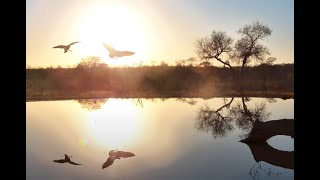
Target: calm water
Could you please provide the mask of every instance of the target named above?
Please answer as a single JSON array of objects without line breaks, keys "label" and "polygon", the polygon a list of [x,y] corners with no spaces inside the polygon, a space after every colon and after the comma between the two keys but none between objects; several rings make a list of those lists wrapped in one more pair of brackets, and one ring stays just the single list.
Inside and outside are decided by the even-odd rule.
[{"label": "calm water", "polygon": [[[252,128],[252,123],[257,119],[265,121],[294,118],[294,100],[255,98],[244,99],[240,98],[182,99],[173,98],[165,99],[115,99],[87,100],[48,101],[26,102],[26,179],[34,179],[114,179],[118,180],[127,179],[150,179],[154,180],[167,179],[220,179],[224,180],[233,179],[294,179],[294,169],[268,163],[274,157],[266,151],[263,155],[264,160],[256,162],[251,150],[248,145],[239,141],[247,137]],[[268,144],[277,150],[290,152],[294,150],[294,139],[289,136],[278,135],[267,140]],[[102,165],[108,158],[108,151],[115,149],[133,152],[136,156],[113,161],[112,165],[102,170]],[[71,160],[82,165],[62,164],[53,162],[53,160],[64,159],[64,154],[71,156]]]}]

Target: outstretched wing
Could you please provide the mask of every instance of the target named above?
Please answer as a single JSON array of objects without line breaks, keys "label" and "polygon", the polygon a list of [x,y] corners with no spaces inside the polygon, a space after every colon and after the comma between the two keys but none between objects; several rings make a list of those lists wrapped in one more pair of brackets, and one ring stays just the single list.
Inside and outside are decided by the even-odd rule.
[{"label": "outstretched wing", "polygon": [[103,169],[112,165],[115,159],[115,156],[109,156],[109,157],[106,162],[102,165],[102,169]]},{"label": "outstretched wing", "polygon": [[117,153],[118,157],[127,158],[128,157],[132,157],[136,155],[130,152],[121,151],[117,151]]},{"label": "outstretched wing", "polygon": [[68,163],[75,165],[82,165],[71,161]]},{"label": "outstretched wing", "polygon": [[78,43],[80,42],[78,42],[73,42],[68,45],[70,46],[74,44]]},{"label": "outstretched wing", "polygon": [[103,43],[103,46],[110,52],[108,53],[113,53],[117,51],[111,46],[107,44]]},{"label": "outstretched wing", "polygon": [[65,159],[61,159],[59,160],[53,160],[54,162],[61,163],[65,163],[66,162]]},{"label": "outstretched wing", "polygon": [[117,151],[116,150],[113,150],[109,151],[109,156],[116,156]]},{"label": "outstretched wing", "polygon": [[55,46],[52,48],[65,48],[65,45],[57,45],[59,46]]},{"label": "outstretched wing", "polygon": [[117,53],[117,57],[130,56],[136,53],[133,52],[131,51],[120,51]]}]

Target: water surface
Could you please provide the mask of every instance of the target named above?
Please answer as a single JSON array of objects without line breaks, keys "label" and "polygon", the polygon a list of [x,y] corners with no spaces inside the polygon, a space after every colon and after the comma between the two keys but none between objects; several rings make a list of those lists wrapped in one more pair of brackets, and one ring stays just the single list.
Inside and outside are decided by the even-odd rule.
[{"label": "water surface", "polygon": [[[104,99],[26,102],[26,118],[26,179],[33,179],[140,179],[225,179],[293,179],[294,169],[287,168],[267,163],[268,160],[256,162],[251,150],[248,145],[239,141],[247,137],[255,120],[267,121],[283,119],[294,119],[294,99],[238,98],[220,98],[202,99],[198,98],[186,99],[182,98],[154,99],[111,99]],[[277,150],[288,152],[294,151],[294,140],[289,136],[278,135],[268,139],[267,143]],[[115,161],[110,167],[102,169],[102,165],[108,158],[108,151],[115,149],[133,152],[136,156]],[[71,160],[82,165],[77,166],[66,163],[62,164],[53,162],[53,160],[64,158],[64,154],[71,155]],[[273,158],[271,154],[262,154],[268,158]]]}]

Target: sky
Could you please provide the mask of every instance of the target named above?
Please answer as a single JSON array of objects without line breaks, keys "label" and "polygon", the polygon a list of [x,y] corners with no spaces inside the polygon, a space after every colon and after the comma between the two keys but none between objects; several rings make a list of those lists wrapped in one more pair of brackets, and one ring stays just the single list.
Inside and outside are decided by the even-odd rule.
[{"label": "sky", "polygon": [[[213,31],[223,31],[236,40],[239,38],[237,31],[245,25],[257,21],[271,28],[273,34],[261,43],[269,48],[272,57],[277,57],[277,63],[294,63],[294,0],[288,0],[169,0],[69,0],[26,0],[26,65],[33,67],[69,67],[77,64],[87,57],[94,56],[100,57],[102,61],[112,66],[125,65],[148,64],[164,62],[174,65],[177,60],[186,59],[193,57],[197,58],[195,44],[196,40],[209,35]],[[103,47],[103,43],[109,44],[118,50],[126,50],[136,52],[133,56],[111,59],[107,50]],[[71,52],[64,53],[62,49],[52,48],[58,45],[66,45],[76,41],[81,42],[71,46]]]}]

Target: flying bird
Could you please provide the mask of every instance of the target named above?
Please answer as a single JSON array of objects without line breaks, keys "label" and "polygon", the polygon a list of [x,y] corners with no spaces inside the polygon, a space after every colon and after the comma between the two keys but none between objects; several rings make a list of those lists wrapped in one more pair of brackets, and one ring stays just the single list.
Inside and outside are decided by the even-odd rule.
[{"label": "flying bird", "polygon": [[135,156],[136,155],[130,152],[120,151],[111,150],[110,152],[109,150],[109,156],[106,162],[102,165],[102,169],[103,169],[112,165],[114,161],[114,160],[122,158],[126,158]]},{"label": "flying bird", "polygon": [[71,156],[69,156],[65,154],[65,159],[53,160],[54,162],[61,163],[69,163],[75,165],[82,165],[77,163],[76,163],[70,160],[70,157],[73,157]]},{"label": "flying bird", "polygon": [[68,52],[69,50],[71,53],[70,46],[74,44],[78,43],[80,42],[73,42],[68,45],[60,45],[52,47],[54,48],[60,48],[64,49],[64,53]]},{"label": "flying bird", "polygon": [[129,51],[122,51],[116,50],[111,46],[103,43],[104,47],[108,50],[109,54],[109,57],[112,58],[117,57],[130,56],[134,54],[135,54],[135,52]]}]

